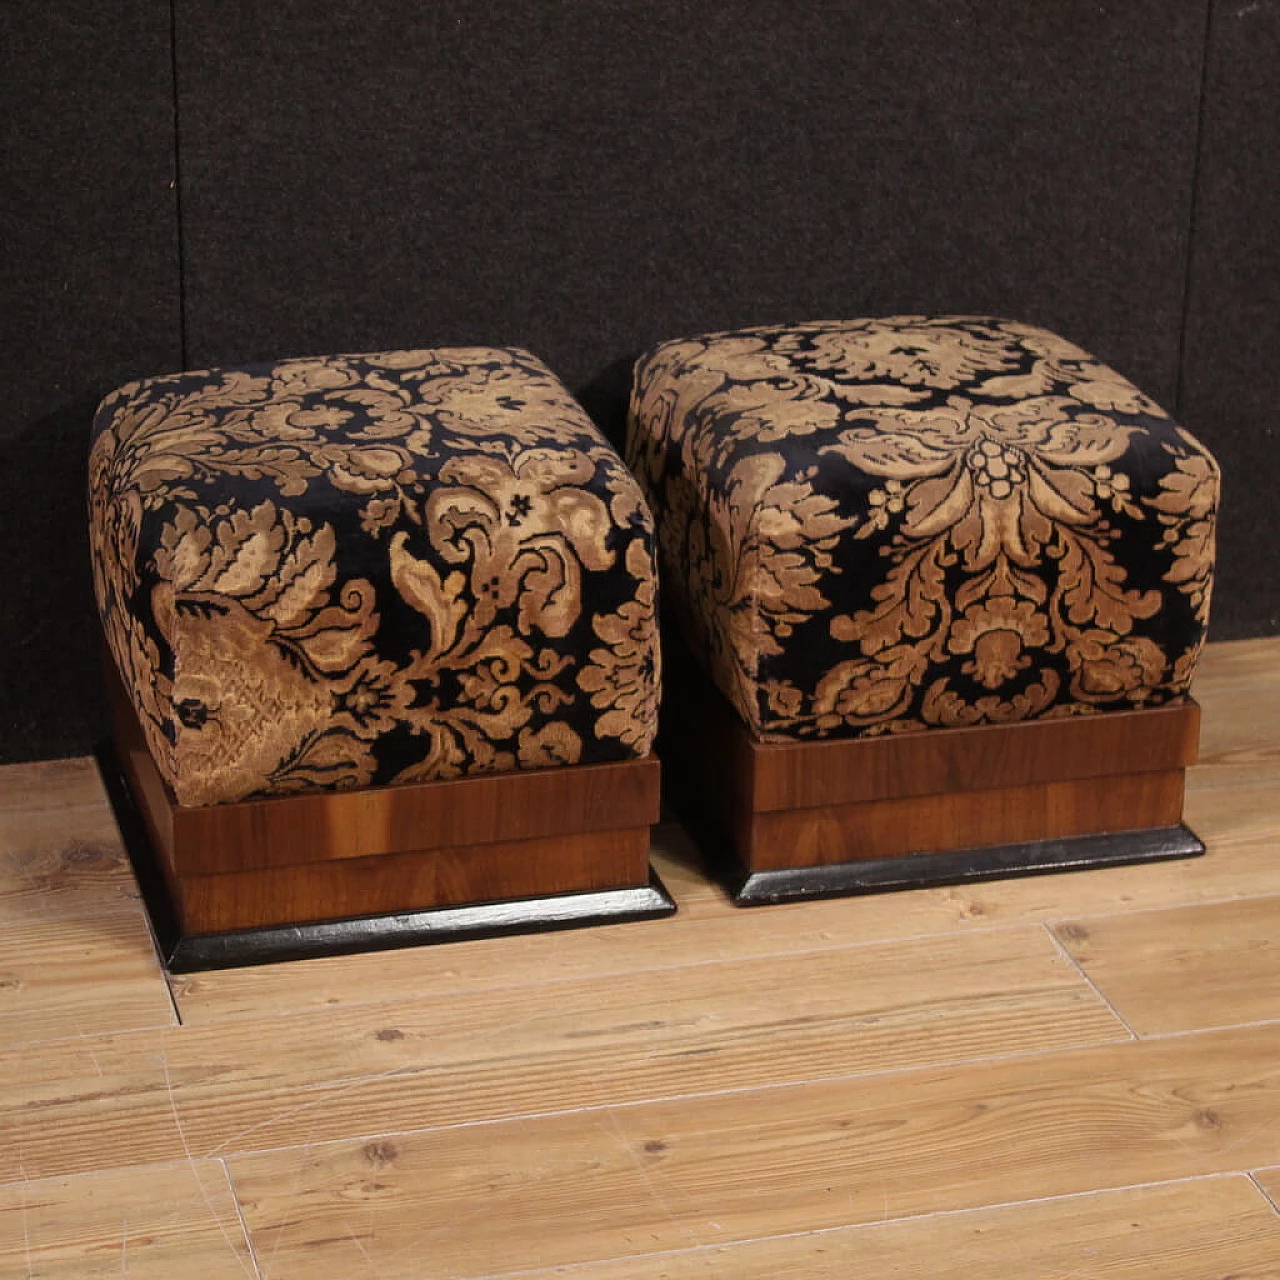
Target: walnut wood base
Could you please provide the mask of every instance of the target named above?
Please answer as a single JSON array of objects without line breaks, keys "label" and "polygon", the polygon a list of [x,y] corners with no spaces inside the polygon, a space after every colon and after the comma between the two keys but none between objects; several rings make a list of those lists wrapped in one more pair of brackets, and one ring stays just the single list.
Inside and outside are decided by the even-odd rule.
[{"label": "walnut wood base", "polygon": [[[460,940],[659,918],[674,914],[676,905],[646,863],[641,883],[500,900],[254,926],[210,930],[190,929],[180,916],[180,900],[172,891],[173,874],[150,838],[149,821],[136,800],[122,758],[111,743],[97,749],[98,765],[148,911],[162,961],[171,972],[179,973]],[[314,862],[295,867],[293,873],[306,880],[321,869]]]},{"label": "walnut wood base", "polygon": [[671,645],[660,743],[669,801],[742,906],[802,897],[872,892],[1202,854],[1204,846],[1181,824],[1185,767],[1195,761],[1200,711],[1191,699],[1159,708],[969,728],[939,729],[881,738],[766,744],[755,741],[719,692]]},{"label": "walnut wood base", "polygon": [[155,932],[171,968],[190,969],[667,915],[675,906],[651,875],[648,859],[651,826],[660,816],[660,766],[654,758],[487,775],[448,781],[291,795],[200,807],[179,806],[154,764],[131,706],[109,661],[105,667],[115,732],[114,744],[98,754],[103,775],[153,917]]}]

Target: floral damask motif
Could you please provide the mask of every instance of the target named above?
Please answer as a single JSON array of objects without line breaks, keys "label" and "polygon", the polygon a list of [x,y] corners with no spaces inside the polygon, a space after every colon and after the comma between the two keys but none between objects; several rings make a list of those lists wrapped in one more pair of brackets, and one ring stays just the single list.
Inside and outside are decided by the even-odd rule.
[{"label": "floral damask motif", "polygon": [[961,672],[988,690],[997,689],[1031,666],[1033,652],[1049,644],[1050,634],[1044,615],[1031,600],[1020,600],[1011,595],[990,596],[972,605],[953,622],[949,644],[949,651],[956,654],[972,654],[972,658],[961,666]]},{"label": "floral damask motif", "polygon": [[1219,482],[1217,470],[1211,459],[1198,451],[1174,456],[1174,468],[1161,478],[1159,494],[1148,503],[1157,513],[1157,519],[1163,528],[1162,543],[1172,551],[1173,563],[1164,580],[1174,584],[1190,599],[1200,620],[1207,625],[1214,561],[1215,516]]},{"label": "floral damask motif", "polygon": [[[1218,478],[1214,461],[1136,388],[1071,344],[1033,327],[992,319],[912,317],[751,330],[665,344],[638,364],[628,454],[657,516],[664,569],[682,628],[747,723],[763,738],[891,732],[1160,703],[1185,691],[1206,627]],[[777,582],[803,583],[777,607]],[[801,422],[791,433],[770,431],[768,422]],[[743,475],[768,477],[767,484],[744,488]]]},{"label": "floral damask motif", "polygon": [[905,319],[891,325],[846,326],[840,324],[799,328],[778,336],[776,350],[788,354],[799,368],[836,375],[840,383],[879,384],[891,403],[922,396],[933,390],[949,390],[973,381],[977,375],[992,376],[1014,371],[1019,356],[1002,337],[953,328],[940,343],[938,326],[923,316],[917,320]]},{"label": "floral damask motif", "polygon": [[660,656],[655,605],[656,582],[650,554],[641,542],[633,542],[627,550],[626,569],[636,581],[635,598],[624,602],[616,612],[594,619],[593,630],[604,647],[593,649],[577,677],[577,684],[600,713],[600,731],[636,747],[646,740],[657,717],[660,680]]},{"label": "floral damask motif", "polygon": [[370,644],[378,624],[372,584],[361,579],[345,582],[335,600],[334,533],[328,524],[314,530],[310,521],[266,502],[222,516],[197,508],[182,508],[164,525],[152,563],[159,579],[150,601],[157,628],[175,657],[171,688],[173,712],[170,768],[181,804],[210,804],[230,792],[283,792],[318,785],[354,785],[368,781],[371,770],[364,745],[411,701],[406,682],[380,666]]},{"label": "floral damask motif", "polygon": [[[121,388],[100,407],[91,459],[91,514],[96,590],[107,639],[162,772],[184,805],[301,789],[408,781],[644,755],[653,740],[658,682],[651,519],[636,486],[608,445],[545,367],[525,352],[471,348],[326,358],[159,378]],[[606,653],[615,657],[607,680],[598,679]]]}]

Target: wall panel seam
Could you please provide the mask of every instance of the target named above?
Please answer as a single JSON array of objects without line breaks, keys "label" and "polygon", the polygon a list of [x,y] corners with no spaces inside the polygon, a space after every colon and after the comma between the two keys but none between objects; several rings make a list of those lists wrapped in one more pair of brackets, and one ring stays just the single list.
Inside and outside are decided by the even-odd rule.
[{"label": "wall panel seam", "polygon": [[1183,287],[1176,367],[1175,400],[1172,411],[1176,418],[1182,415],[1187,386],[1187,356],[1195,256],[1201,196],[1203,151],[1213,22],[1214,0],[1205,0],[1205,12],[1202,32],[1199,92],[1192,157],[1183,264]]}]

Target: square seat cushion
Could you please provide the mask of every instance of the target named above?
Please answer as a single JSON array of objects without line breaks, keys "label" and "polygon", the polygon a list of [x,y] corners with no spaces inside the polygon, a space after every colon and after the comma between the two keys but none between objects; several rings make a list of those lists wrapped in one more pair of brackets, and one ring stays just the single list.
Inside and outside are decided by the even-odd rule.
[{"label": "square seat cushion", "polygon": [[987,318],[911,316],[751,329],[664,343],[636,365],[627,454],[657,519],[665,600],[683,636],[756,738],[765,742],[907,732],[1160,705],[1185,694],[1205,635],[1213,571],[1218,468],[1204,448],[1121,375],[1059,337],[1028,325]]},{"label": "square seat cushion", "polygon": [[452,779],[475,774],[646,756],[654,735],[659,682],[651,517],[624,464],[549,370],[525,351],[479,347],[317,358],[152,378],[123,387],[105,400],[96,416],[90,464],[91,537],[96,596],[108,645],[159,772],[182,806],[319,789]]}]

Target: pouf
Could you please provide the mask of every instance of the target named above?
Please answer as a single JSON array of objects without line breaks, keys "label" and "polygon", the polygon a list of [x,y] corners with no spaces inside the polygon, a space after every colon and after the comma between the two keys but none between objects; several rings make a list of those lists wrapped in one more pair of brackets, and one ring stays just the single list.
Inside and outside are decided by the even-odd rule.
[{"label": "pouf", "polygon": [[623,463],[543,363],[519,350],[466,348],[303,359],[145,379],[117,390],[98,409],[89,466],[94,583],[115,692],[116,792],[159,862],[179,944],[170,964],[180,967],[670,911],[648,870],[649,824],[657,818],[658,765],[652,751],[660,677],[651,516]]},{"label": "pouf", "polygon": [[656,517],[670,644],[663,750],[670,774],[700,795],[695,818],[732,855],[740,901],[869,889],[1194,853],[1203,847],[1180,823],[1184,768],[1194,757],[1199,722],[1187,690],[1205,637],[1213,568],[1218,469],[1207,452],[1133,385],[1065,340],[1028,325],[987,318],[911,316],[748,329],[661,344],[636,365],[627,456]]}]

